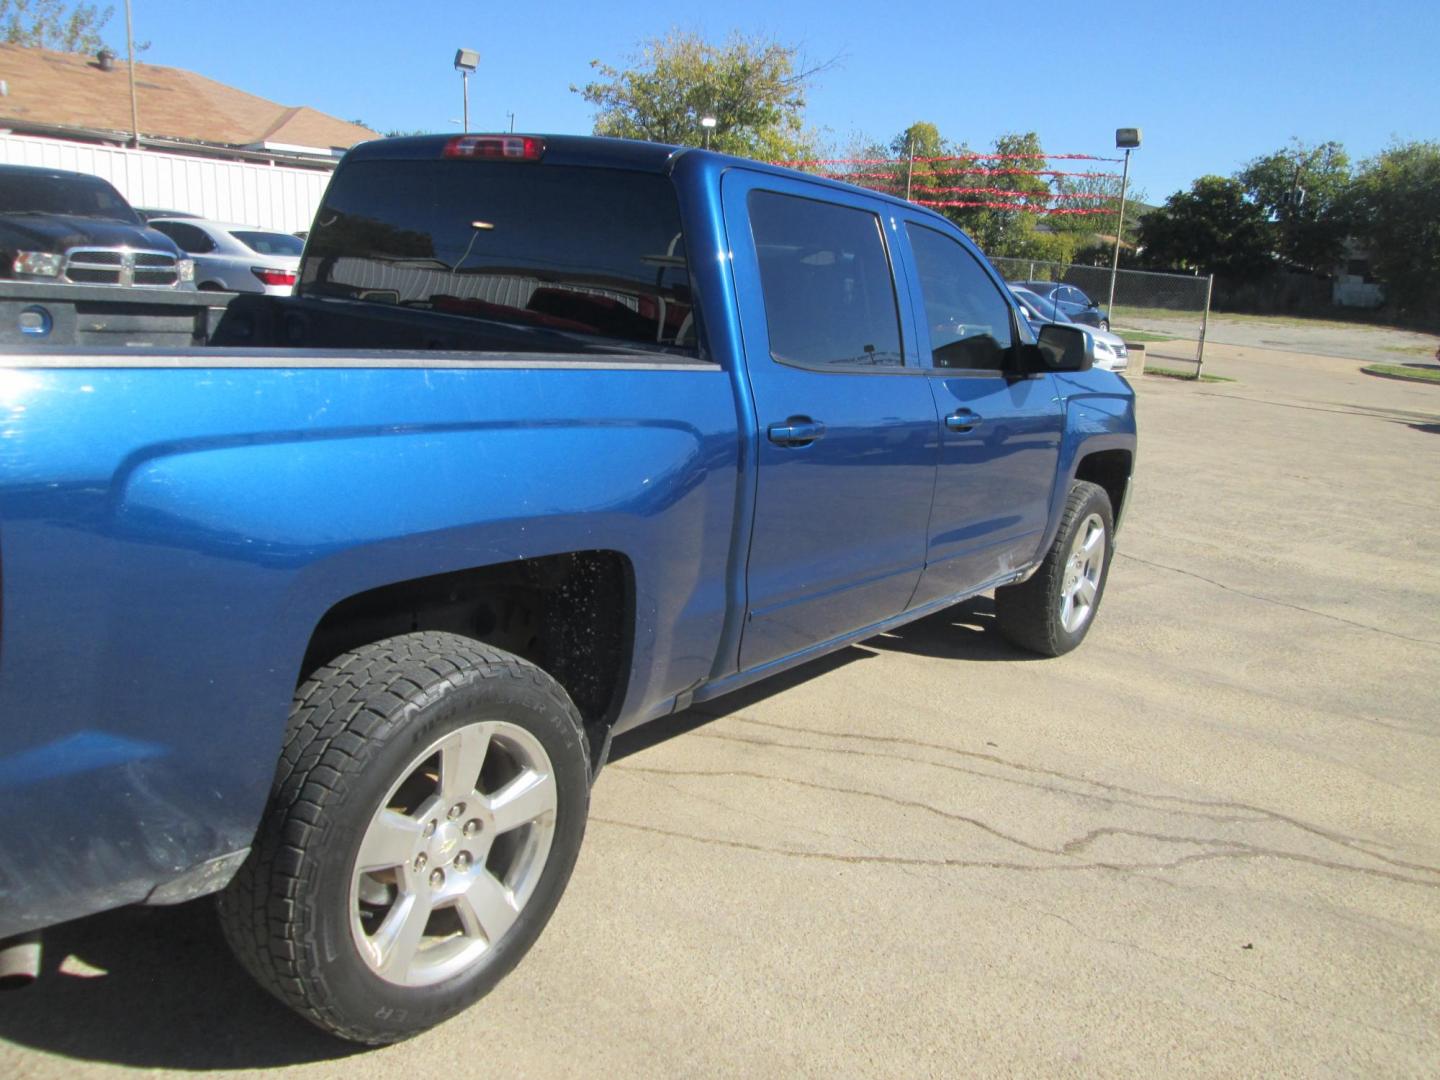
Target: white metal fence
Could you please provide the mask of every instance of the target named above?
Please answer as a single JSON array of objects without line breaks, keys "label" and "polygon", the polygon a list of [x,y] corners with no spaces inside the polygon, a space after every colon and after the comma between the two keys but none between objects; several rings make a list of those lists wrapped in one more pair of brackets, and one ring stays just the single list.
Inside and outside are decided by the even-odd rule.
[{"label": "white metal fence", "polygon": [[100,176],[111,182],[135,206],[186,211],[213,219],[291,232],[308,228],[331,175],[330,170],[297,168],[212,159],[11,134],[0,134],[0,163],[60,168]]},{"label": "white metal fence", "polygon": [[[1212,283],[1212,278],[1181,274],[1120,270],[1116,276],[1113,310],[1109,312],[1112,330],[1131,341],[1146,344],[1147,364],[1153,360],[1163,368],[1168,360],[1195,365],[1194,374],[1198,377],[1202,363]],[[1105,308],[1110,294],[1111,268],[994,257],[991,264],[1009,281],[1057,281],[1077,287]]]}]

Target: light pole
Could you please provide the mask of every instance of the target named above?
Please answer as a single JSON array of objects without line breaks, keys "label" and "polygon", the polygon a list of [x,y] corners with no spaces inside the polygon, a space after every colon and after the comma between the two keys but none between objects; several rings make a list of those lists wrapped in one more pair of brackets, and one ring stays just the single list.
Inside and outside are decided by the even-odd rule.
[{"label": "light pole", "polygon": [[712,116],[705,116],[700,119],[700,123],[705,132],[704,139],[704,148],[708,150],[710,146],[711,133],[717,124],[716,118]]},{"label": "light pole", "polygon": [[1124,223],[1126,189],[1128,185],[1128,173],[1131,150],[1141,147],[1141,128],[1117,128],[1116,133],[1116,147],[1125,150],[1120,207],[1116,232],[1108,303],[1105,316],[1113,325],[1114,313],[1114,300],[1120,247]]},{"label": "light pole", "polygon": [[468,134],[468,76],[477,69],[480,55],[477,51],[463,48],[459,48],[455,56],[454,66],[462,75],[463,115],[463,132]]}]

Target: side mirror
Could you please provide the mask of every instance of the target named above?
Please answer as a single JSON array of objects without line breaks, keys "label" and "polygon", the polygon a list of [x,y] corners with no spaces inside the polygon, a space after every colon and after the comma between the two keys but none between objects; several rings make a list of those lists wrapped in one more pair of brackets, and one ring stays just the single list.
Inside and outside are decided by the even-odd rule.
[{"label": "side mirror", "polygon": [[1098,301],[1090,300],[1087,305],[1088,308],[1093,310],[1099,308]]},{"label": "side mirror", "polygon": [[1022,346],[1022,360],[1026,375],[1049,372],[1075,372],[1089,370],[1093,363],[1093,353],[1089,344],[1092,339],[1079,327],[1049,322],[1040,328],[1037,344]]}]

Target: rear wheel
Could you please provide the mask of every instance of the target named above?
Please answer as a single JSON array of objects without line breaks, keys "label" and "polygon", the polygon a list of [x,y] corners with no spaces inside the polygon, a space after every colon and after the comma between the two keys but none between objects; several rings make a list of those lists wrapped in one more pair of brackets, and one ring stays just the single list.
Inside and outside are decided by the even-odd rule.
[{"label": "rear wheel", "polygon": [[1113,548],[1113,515],[1107,493],[1096,484],[1076,480],[1071,487],[1057,535],[1038,571],[1026,582],[997,589],[995,595],[998,625],[1002,634],[1015,645],[1048,656],[1058,656],[1077,647],[1090,629],[1102,598]]},{"label": "rear wheel", "polygon": [[578,712],[556,682],[529,662],[454,634],[416,633],[383,641],[340,656],[300,686],[268,814],[247,862],[220,899],[222,926],[238,957],[264,987],[321,1028],[366,1044],[392,1042],[416,1034],[465,1008],[491,989],[535,942],[563,892],[580,846],[588,807],[588,760]]},{"label": "rear wheel", "polygon": [[1101,319],[1099,323],[1099,329],[1108,332],[1110,329],[1110,322],[1106,319]]}]

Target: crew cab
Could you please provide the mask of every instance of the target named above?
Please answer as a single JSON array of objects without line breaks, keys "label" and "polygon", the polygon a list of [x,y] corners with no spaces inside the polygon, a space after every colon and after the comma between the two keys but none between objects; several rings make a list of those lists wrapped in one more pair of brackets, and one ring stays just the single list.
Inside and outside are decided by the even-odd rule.
[{"label": "crew cab", "polygon": [[153,289],[193,289],[194,266],[168,237],[148,226],[112,185],[100,177],[56,169],[0,164],[0,278],[73,284],[125,285]]},{"label": "crew cab", "polygon": [[1137,447],[1132,391],[1120,376],[1091,368],[1079,330],[1055,324],[1034,334],[984,256],[945,218],[894,197],[707,151],[594,138],[472,135],[397,138],[357,146],[340,162],[309,233],[294,297],[181,294],[127,313],[120,290],[0,287],[0,928],[8,939],[122,904],[169,904],[218,891],[221,924],[240,961],[276,996],[329,1032],[368,1044],[400,1040],[454,1014],[494,986],[535,941],[564,889],[583,835],[591,785],[618,734],[992,589],[1001,633],[1020,648],[1054,656],[1078,646],[1096,620]]}]

